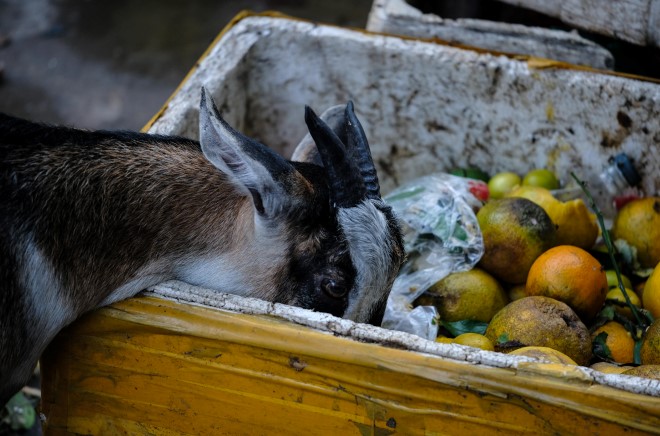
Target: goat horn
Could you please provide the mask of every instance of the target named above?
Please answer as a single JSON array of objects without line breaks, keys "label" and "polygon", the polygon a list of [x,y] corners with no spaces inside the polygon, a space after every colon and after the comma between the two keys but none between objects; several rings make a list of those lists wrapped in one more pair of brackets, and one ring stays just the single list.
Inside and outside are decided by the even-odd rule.
[{"label": "goat horn", "polygon": [[375,166],[374,165],[366,135],[354,111],[353,101],[349,101],[346,106],[345,112],[347,144],[349,148],[351,155],[355,158],[366,189],[366,194],[368,198],[377,199],[381,198],[379,182]]},{"label": "goat horn", "polygon": [[305,121],[318,150],[329,178],[332,199],[336,207],[346,208],[357,206],[366,196],[367,192],[358,168],[348,157],[343,143],[327,124],[320,119],[309,106],[305,106]]}]

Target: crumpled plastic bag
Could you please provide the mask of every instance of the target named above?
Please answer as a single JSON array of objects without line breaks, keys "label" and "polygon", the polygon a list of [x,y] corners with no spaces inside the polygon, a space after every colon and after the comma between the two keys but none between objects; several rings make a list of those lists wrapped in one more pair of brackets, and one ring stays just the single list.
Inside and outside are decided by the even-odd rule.
[{"label": "crumpled plastic bag", "polygon": [[412,333],[433,341],[438,333],[437,312],[434,306],[412,306],[413,301],[432,285],[451,273],[472,269],[484,253],[484,244],[475,213],[482,204],[470,191],[473,180],[441,173],[421,177],[405,184],[388,194],[384,199],[394,210],[402,224],[404,235],[404,242],[408,258],[394,284],[388,299],[382,324],[384,328]]}]

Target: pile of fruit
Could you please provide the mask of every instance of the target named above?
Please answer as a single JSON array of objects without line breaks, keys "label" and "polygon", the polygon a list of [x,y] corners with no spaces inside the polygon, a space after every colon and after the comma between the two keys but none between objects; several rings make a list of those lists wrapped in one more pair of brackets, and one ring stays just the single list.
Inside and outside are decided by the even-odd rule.
[{"label": "pile of fruit", "polygon": [[541,357],[552,362],[589,366],[600,371],[630,374],[660,379],[660,197],[648,197],[631,200],[619,209],[611,227],[604,232],[604,221],[596,216],[582,198],[560,202],[552,193],[561,187],[557,177],[546,169],[533,170],[523,177],[513,173],[500,173],[487,180],[482,172],[472,170],[457,174],[488,181],[487,200],[476,214],[484,240],[485,252],[476,268],[468,271],[451,274],[431,287],[415,301],[414,305],[434,305],[439,313],[441,328],[437,341],[457,343],[507,353]]}]

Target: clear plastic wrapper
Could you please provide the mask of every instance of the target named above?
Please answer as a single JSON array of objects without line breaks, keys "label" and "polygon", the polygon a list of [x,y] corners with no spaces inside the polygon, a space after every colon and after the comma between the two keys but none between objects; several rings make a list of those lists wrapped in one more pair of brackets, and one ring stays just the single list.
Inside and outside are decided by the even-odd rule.
[{"label": "clear plastic wrapper", "polygon": [[408,254],[408,258],[393,286],[388,300],[382,325],[385,328],[407,332],[432,340],[436,338],[438,329],[436,308],[431,306],[420,306],[413,308],[413,301],[432,285],[451,273],[471,269],[480,259],[484,251],[484,244],[475,213],[482,203],[473,195],[475,184],[483,182],[442,173],[438,173],[416,179],[401,186],[386,196],[385,200],[395,211],[403,226],[405,247]]}]

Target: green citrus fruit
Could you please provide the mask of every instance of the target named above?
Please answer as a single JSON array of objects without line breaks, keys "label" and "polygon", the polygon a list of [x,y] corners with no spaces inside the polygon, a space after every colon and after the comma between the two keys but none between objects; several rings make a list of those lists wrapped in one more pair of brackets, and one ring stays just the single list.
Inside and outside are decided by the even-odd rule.
[{"label": "green citrus fruit", "polygon": [[536,169],[527,173],[524,177],[522,181],[522,186],[533,186],[542,187],[546,189],[551,190],[558,189],[560,186],[559,181],[556,176],[552,171],[545,169]]},{"label": "green citrus fruit", "polygon": [[507,193],[515,187],[520,185],[522,181],[519,175],[512,172],[500,172],[491,177],[488,183],[490,198],[494,199],[501,198]]},{"label": "green citrus fruit", "polygon": [[488,273],[478,268],[474,268],[467,271],[452,273],[432,286],[414,301],[413,305],[435,306],[442,320],[451,322],[465,320],[472,320],[484,322],[489,322],[495,313],[505,306],[508,302],[508,298],[502,286]]},{"label": "green citrus fruit", "polygon": [[[608,288],[618,287],[618,280],[616,275],[616,271],[612,269],[613,270],[606,270],[605,272],[607,280]],[[632,289],[633,285],[628,277],[622,274],[621,273],[621,277],[624,287],[628,289]]]}]

